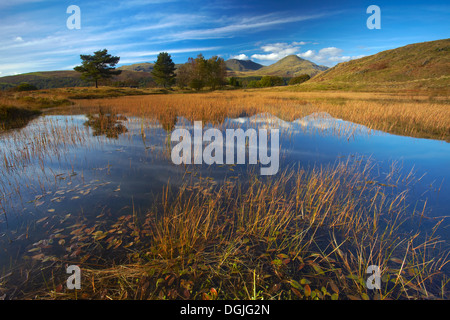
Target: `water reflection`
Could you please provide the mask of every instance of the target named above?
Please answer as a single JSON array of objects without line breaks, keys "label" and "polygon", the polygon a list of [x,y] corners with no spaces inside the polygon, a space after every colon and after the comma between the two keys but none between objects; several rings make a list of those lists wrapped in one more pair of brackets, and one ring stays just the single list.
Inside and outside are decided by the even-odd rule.
[{"label": "water reflection", "polygon": [[88,114],[87,116],[88,120],[84,124],[89,127],[93,130],[92,135],[97,136],[104,135],[109,138],[113,138],[117,139],[119,135],[128,132],[126,126],[122,123],[128,119],[124,116],[115,114],[110,111],[108,112],[102,109],[100,109],[98,114]]}]

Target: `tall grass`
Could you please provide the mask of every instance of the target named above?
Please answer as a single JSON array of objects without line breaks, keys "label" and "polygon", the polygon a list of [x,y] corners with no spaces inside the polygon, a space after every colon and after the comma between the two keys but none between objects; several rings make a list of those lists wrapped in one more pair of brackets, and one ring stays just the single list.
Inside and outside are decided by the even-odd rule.
[{"label": "tall grass", "polygon": [[331,116],[364,125],[370,128],[396,134],[445,140],[450,141],[450,110],[447,99],[441,97],[431,100],[426,96],[418,96],[366,93],[306,92],[294,92],[262,90],[240,91],[215,92],[203,94],[179,94],[124,97],[106,101],[102,100],[83,101],[81,104],[87,107],[100,106],[109,106],[119,113],[135,114],[139,111],[139,115],[155,115],[162,119],[174,113],[190,120],[201,120],[221,123],[227,117],[238,117],[244,115],[253,115],[257,113],[269,113],[287,121],[291,121],[305,116],[315,112],[328,112]]}]

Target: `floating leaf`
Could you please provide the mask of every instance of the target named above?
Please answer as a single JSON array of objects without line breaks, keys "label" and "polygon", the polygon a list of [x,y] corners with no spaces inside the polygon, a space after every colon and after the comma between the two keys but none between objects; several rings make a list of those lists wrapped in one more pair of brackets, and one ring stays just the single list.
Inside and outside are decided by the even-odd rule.
[{"label": "floating leaf", "polygon": [[115,244],[114,249],[116,249],[122,244],[122,240],[117,240],[116,242],[116,246]]},{"label": "floating leaf", "polygon": [[210,296],[207,294],[206,293],[202,293],[202,300],[211,300]]},{"label": "floating leaf", "polygon": [[81,248],[79,248],[71,254],[70,255],[71,258],[78,256],[81,252]]},{"label": "floating leaf", "polygon": [[306,297],[312,296],[311,295],[311,289],[307,283],[304,287],[304,293]]},{"label": "floating leaf", "polygon": [[38,220],[36,223],[40,223],[48,219],[48,216],[47,216],[45,217],[44,217]]},{"label": "floating leaf", "polygon": [[281,253],[276,256],[279,257],[281,259],[288,259],[289,257],[289,256],[283,253]]},{"label": "floating leaf", "polygon": [[301,290],[302,288],[302,287],[298,282],[294,280],[290,280],[290,282],[291,286],[295,288],[296,289],[297,289]]},{"label": "floating leaf", "polygon": [[271,263],[276,266],[278,266],[282,265],[282,261],[279,259],[274,259]]},{"label": "floating leaf", "polygon": [[44,201],[36,201],[35,204],[36,208],[37,207],[41,205],[44,204]]},{"label": "floating leaf", "polygon": [[300,284],[305,285],[306,284],[307,285],[311,283],[310,281],[304,278],[300,280]]},{"label": "floating leaf", "polygon": [[333,282],[335,281],[330,281],[330,286],[332,291],[338,294],[339,293],[339,289],[335,283]]},{"label": "floating leaf", "polygon": [[124,248],[128,248],[132,246],[134,243],[135,242],[131,242],[129,243],[125,245],[124,244]]},{"label": "floating leaf", "polygon": [[297,289],[292,287],[291,290],[297,297],[302,298],[303,298],[303,296]]},{"label": "floating leaf", "polygon": [[94,233],[93,232],[94,238],[94,240],[98,240],[97,241],[102,239],[106,237],[107,235],[108,234],[102,231],[98,231]]},{"label": "floating leaf", "polygon": [[210,291],[212,298],[215,299],[218,297],[218,293],[215,288],[211,288]]},{"label": "floating leaf", "polygon": [[311,262],[310,264],[313,268],[317,274],[323,274],[324,272],[319,266],[317,263]]},{"label": "floating leaf", "polygon": [[391,261],[399,264],[403,264],[403,260],[402,260],[394,257],[390,259]]}]

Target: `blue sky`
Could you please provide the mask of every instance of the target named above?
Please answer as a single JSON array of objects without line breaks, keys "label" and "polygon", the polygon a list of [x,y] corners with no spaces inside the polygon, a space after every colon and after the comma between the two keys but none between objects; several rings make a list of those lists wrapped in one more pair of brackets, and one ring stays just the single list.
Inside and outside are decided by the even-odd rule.
[{"label": "blue sky", "polygon": [[[216,54],[226,59],[237,57],[268,65],[290,54],[295,54],[319,64],[332,66],[337,63],[413,43],[450,38],[450,4],[448,0],[434,1],[321,1],[231,1],[121,0],[117,1],[87,0],[0,0],[0,76],[36,71],[57,70],[69,70],[80,63],[79,54],[88,54],[106,47],[111,54],[121,56],[120,65],[142,62],[155,62],[158,52],[168,51],[176,63],[183,63],[200,52],[207,58]],[[366,13],[367,6],[377,4],[381,10],[381,30],[368,30],[366,21],[370,15]],[[81,11],[81,29],[67,29],[66,22],[70,15],[65,11],[69,5],[78,5]]]}]

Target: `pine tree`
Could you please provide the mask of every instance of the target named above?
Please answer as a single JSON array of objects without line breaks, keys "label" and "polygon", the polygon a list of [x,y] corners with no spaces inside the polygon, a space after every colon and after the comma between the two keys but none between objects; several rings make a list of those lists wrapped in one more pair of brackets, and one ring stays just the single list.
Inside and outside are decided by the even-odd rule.
[{"label": "pine tree", "polygon": [[107,49],[94,52],[94,55],[80,55],[82,62],[82,66],[76,66],[74,70],[82,73],[81,78],[87,81],[94,81],[97,89],[98,87],[98,80],[110,78],[114,75],[119,75],[121,72],[121,70],[115,70],[115,65],[119,62],[120,58],[107,53]]},{"label": "pine tree", "polygon": [[161,52],[158,56],[153,68],[152,74],[156,83],[165,87],[170,86],[175,83],[175,65],[170,56],[167,52]]}]

